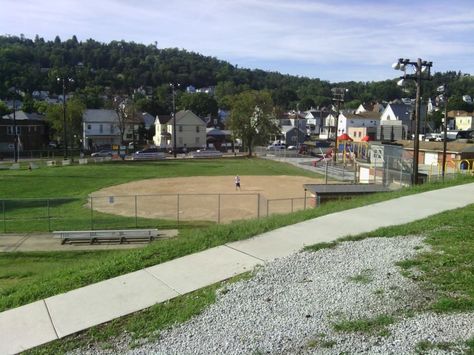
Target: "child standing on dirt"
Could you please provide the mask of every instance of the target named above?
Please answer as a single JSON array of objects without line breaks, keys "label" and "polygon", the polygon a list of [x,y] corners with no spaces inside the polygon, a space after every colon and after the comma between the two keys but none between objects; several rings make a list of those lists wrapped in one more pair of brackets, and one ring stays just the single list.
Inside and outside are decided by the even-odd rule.
[{"label": "child standing on dirt", "polygon": [[235,179],[235,187],[236,191],[238,189],[240,190],[241,188],[240,183],[240,179],[239,175],[236,175],[234,181]]}]

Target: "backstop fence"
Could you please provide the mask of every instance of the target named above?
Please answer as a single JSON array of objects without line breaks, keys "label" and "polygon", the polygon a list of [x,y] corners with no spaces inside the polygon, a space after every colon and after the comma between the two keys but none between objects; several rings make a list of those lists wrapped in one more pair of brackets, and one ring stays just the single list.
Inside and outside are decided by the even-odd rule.
[{"label": "backstop fence", "polygon": [[68,230],[88,230],[111,229],[144,228],[156,227],[163,228],[175,228],[181,224],[197,225],[203,223],[227,223],[236,220],[261,218],[275,214],[284,214],[306,209],[316,205],[310,196],[304,197],[269,199],[258,193],[216,194],[169,194],[90,196],[86,198],[40,198],[6,199],[0,200],[1,216],[0,230],[4,233],[13,232]]}]

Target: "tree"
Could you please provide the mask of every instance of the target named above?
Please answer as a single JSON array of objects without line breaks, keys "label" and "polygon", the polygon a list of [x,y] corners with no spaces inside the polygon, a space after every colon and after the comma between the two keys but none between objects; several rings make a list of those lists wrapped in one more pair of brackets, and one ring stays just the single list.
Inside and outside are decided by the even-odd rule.
[{"label": "tree", "polygon": [[[68,100],[66,106],[66,130],[68,142],[75,142],[74,137],[82,137],[82,118],[85,107],[82,102],[74,98],[73,99]],[[52,138],[59,141],[63,140],[64,134],[64,127],[63,104],[55,104],[48,107],[46,111],[46,119],[49,123],[52,129]]]},{"label": "tree", "polygon": [[112,100],[112,105],[117,115],[117,128],[119,129],[120,135],[121,144],[123,144],[125,140],[124,138],[126,129],[128,124],[133,123],[138,121],[138,116],[132,100],[126,97],[117,96]]},{"label": "tree", "polygon": [[437,129],[441,127],[443,118],[444,118],[444,110],[437,110],[439,111],[434,111],[430,114],[428,116],[428,121],[433,123],[434,126],[433,129]]},{"label": "tree", "polygon": [[230,118],[230,127],[235,137],[242,139],[243,144],[249,149],[248,157],[252,156],[253,145],[260,143],[267,143],[271,135],[277,134],[278,128],[275,122],[273,112],[273,103],[271,95],[268,91],[246,91],[234,97]]},{"label": "tree", "polygon": [[112,101],[113,108],[117,115],[117,127],[120,133],[120,142],[123,146],[126,126],[126,123],[128,119],[130,112],[128,99],[120,96],[116,96]]},{"label": "tree", "polygon": [[10,113],[10,111],[8,107],[4,102],[0,100],[0,117],[1,117],[9,113]]},{"label": "tree", "polygon": [[198,116],[203,117],[210,115],[213,117],[217,117],[218,107],[217,102],[214,98],[209,95],[205,93],[185,93],[180,96],[178,108],[190,110]]},{"label": "tree", "polygon": [[461,95],[454,95],[449,98],[448,105],[448,111],[455,110],[459,110],[463,111],[472,112],[474,107],[473,104],[465,102],[462,97]]},{"label": "tree", "polygon": [[27,113],[31,113],[35,111],[35,102],[30,94],[26,94],[23,99],[23,104],[22,102],[21,110]]},{"label": "tree", "polygon": [[316,106],[315,102],[312,98],[308,97],[304,97],[299,103],[299,109],[305,111],[315,107]]}]

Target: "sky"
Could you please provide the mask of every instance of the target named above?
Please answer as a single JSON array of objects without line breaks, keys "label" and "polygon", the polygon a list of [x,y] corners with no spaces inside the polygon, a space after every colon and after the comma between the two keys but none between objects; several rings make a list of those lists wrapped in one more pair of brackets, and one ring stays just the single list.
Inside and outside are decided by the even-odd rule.
[{"label": "sky", "polygon": [[106,43],[115,40],[133,41],[147,45],[157,43],[158,48],[179,48],[224,60],[244,68],[259,69],[337,82],[346,81],[375,81],[395,78],[400,75],[390,67],[398,58],[421,59],[433,62],[433,71],[442,72],[452,70],[474,74],[474,2],[470,0],[377,0],[139,0],[0,0],[0,34],[34,38],[36,34],[50,41],[57,35],[64,41],[75,35],[81,42],[90,38]]}]

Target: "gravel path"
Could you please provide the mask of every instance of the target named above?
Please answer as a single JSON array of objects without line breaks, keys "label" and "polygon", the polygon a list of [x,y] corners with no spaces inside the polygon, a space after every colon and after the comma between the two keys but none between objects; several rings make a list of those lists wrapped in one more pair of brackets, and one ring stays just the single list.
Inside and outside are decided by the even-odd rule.
[{"label": "gravel path", "polygon": [[[464,314],[438,315],[426,313],[410,317],[405,312],[431,300],[431,296],[412,280],[401,275],[395,262],[412,257],[425,248],[422,237],[375,238],[354,242],[345,242],[332,249],[301,253],[275,261],[260,269],[252,279],[232,284],[220,291],[218,301],[200,315],[183,324],[161,333],[158,341],[145,344],[130,351],[123,340],[117,343],[113,353],[148,354],[301,354],[311,353],[324,354],[356,353],[379,354],[410,354],[415,352],[415,346],[428,345],[432,353],[462,353],[462,342],[474,336],[474,313]],[[393,316],[393,323],[368,333],[334,331],[334,324],[346,324],[350,321],[375,318],[379,316]],[[96,349],[88,349],[89,354],[103,352]],[[446,343],[455,343],[446,348]],[[430,345],[438,342],[439,346]]]}]

